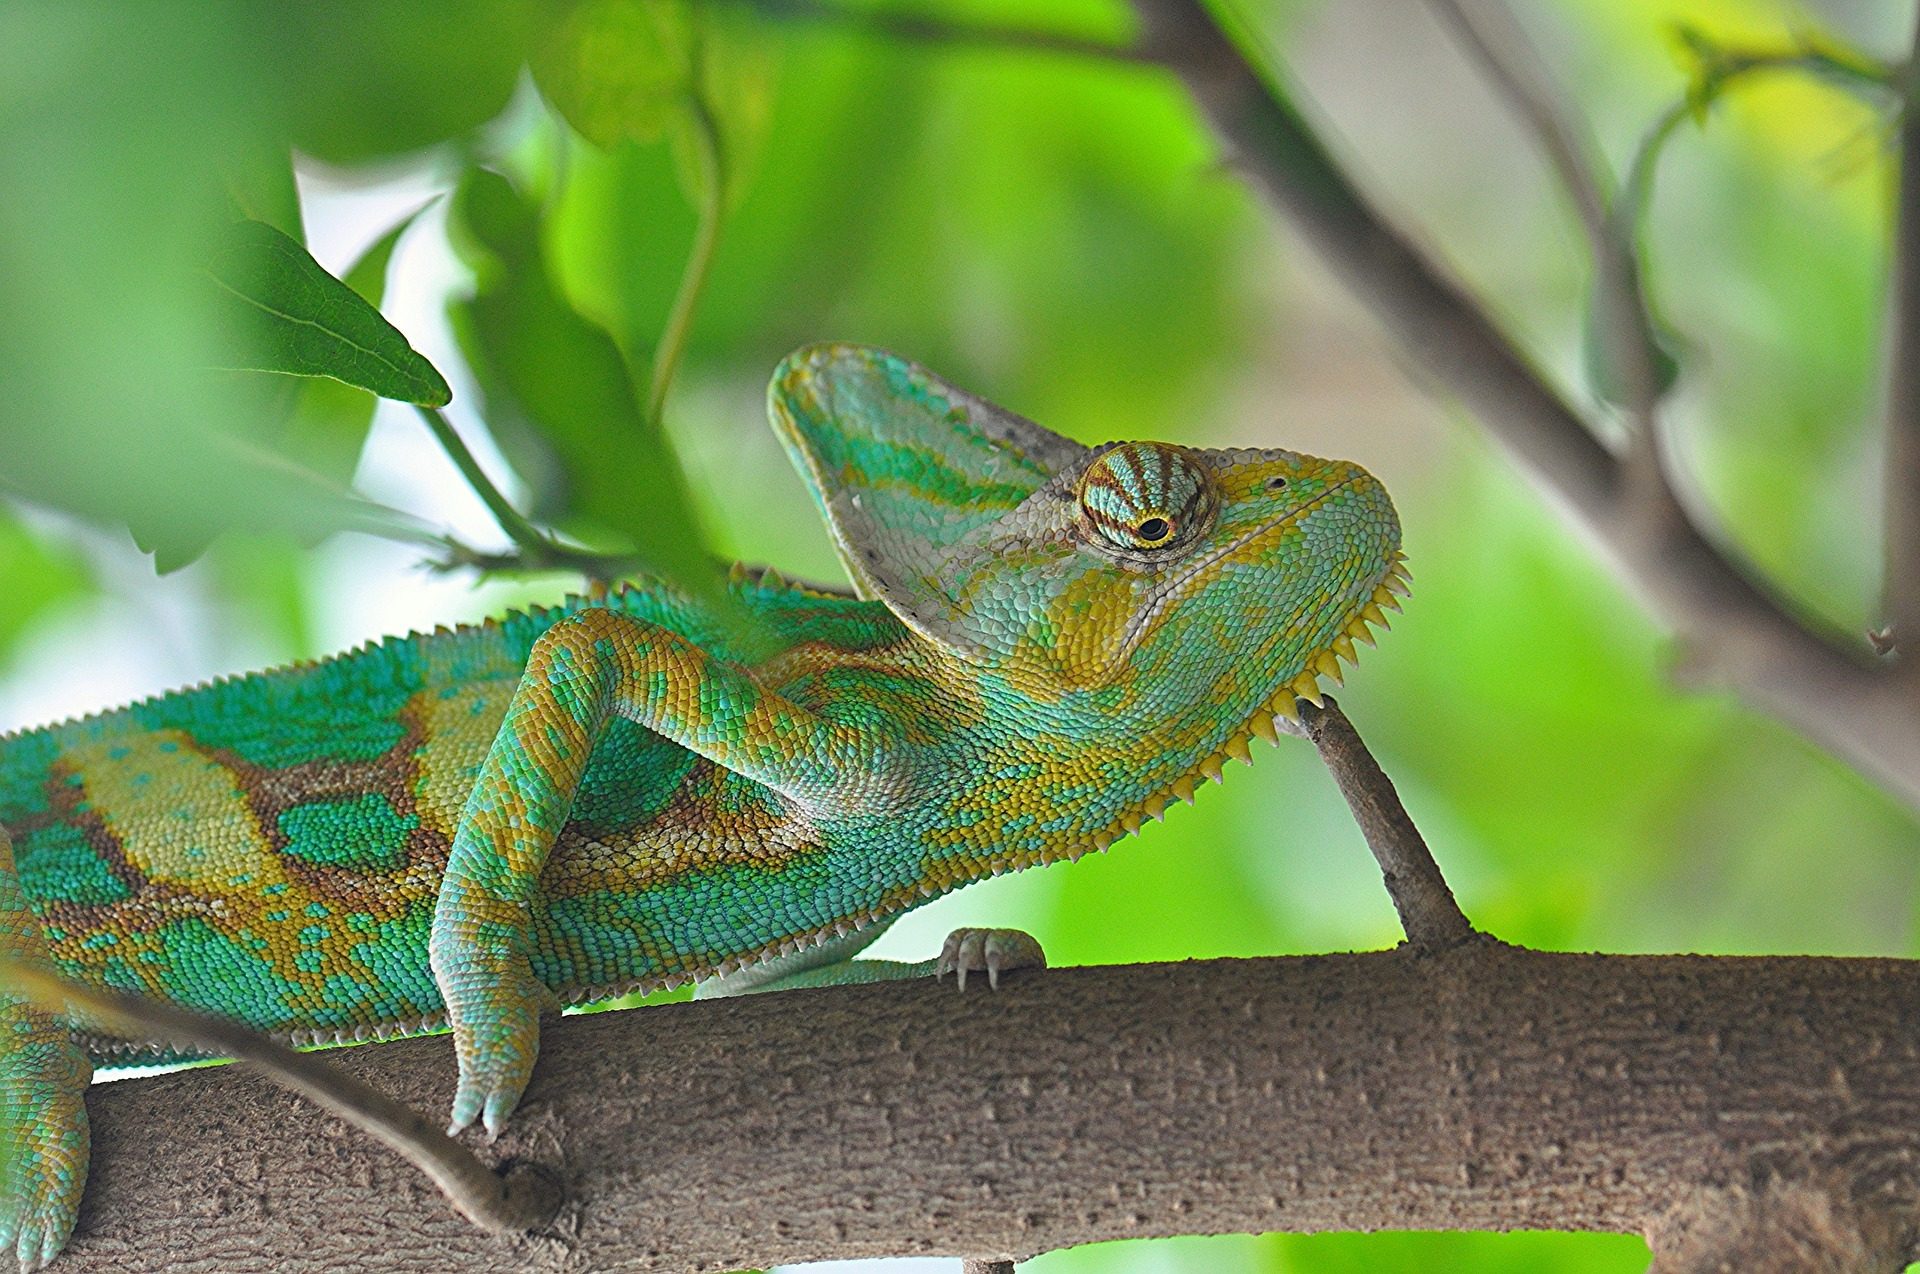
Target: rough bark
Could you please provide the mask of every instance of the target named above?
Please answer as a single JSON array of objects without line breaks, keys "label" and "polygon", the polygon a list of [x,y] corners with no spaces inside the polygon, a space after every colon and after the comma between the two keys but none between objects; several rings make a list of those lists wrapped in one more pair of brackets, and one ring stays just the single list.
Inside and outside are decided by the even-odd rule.
[{"label": "rough bark", "polygon": [[[1013,976],[997,995],[914,982],[770,995],[552,1021],[533,1090],[495,1153],[554,1173],[569,1200],[550,1234],[507,1239],[475,1231],[399,1159],[261,1079],[235,1069],[188,1071],[95,1090],[96,1171],[66,1270],[279,1268],[284,1270],[707,1269],[841,1257],[940,1254],[1000,1260],[1096,1239],[1265,1230],[1536,1227],[1649,1233],[1669,1270],[1706,1269],[1759,1227],[1761,1244],[1852,1236],[1857,1269],[1896,1269],[1913,1254],[1920,1179],[1920,963],[1884,960],[1556,955],[1478,942],[1436,951],[1058,970]],[[412,1106],[438,1112],[452,1092],[451,1050],[443,1038],[345,1050],[339,1063]]]}]

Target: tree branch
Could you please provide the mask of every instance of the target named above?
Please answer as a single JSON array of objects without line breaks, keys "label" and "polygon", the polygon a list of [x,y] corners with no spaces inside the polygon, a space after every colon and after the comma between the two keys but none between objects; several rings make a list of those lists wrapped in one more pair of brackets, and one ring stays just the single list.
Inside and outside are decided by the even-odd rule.
[{"label": "tree branch", "polygon": [[1886,524],[1885,609],[1905,679],[1920,685],[1920,18],[1916,18],[1912,59],[1905,70],[1898,165],[1898,208],[1892,246],[1892,293],[1886,398]]},{"label": "tree branch", "polygon": [[1479,936],[1458,905],[1427,846],[1398,797],[1396,791],[1334,699],[1324,695],[1321,708],[1304,702],[1299,709],[1302,728],[1339,786],[1376,859],[1410,945],[1435,949],[1460,943]]},{"label": "tree branch", "polygon": [[[928,980],[794,992],[550,1020],[529,1098],[489,1157],[540,1164],[560,1180],[568,1198],[558,1226],[532,1238],[489,1237],[463,1222],[406,1164],[238,1068],[201,1069],[94,1088],[95,1173],[66,1266],[71,1273],[172,1267],[408,1270],[713,1269],[837,1258],[943,1254],[1003,1260],[1099,1239],[1278,1230],[1546,1228],[1650,1233],[1658,1245],[1710,1223],[1713,1192],[1765,1182],[1792,1183],[1909,1237],[1920,1214],[1919,964],[1899,961],[1558,955],[1477,942],[1434,951],[1046,971],[1011,976],[998,993],[958,995]],[[452,1052],[443,1036],[340,1051],[329,1059],[415,1109],[440,1110],[453,1090]]]},{"label": "tree branch", "polygon": [[1284,93],[1256,74],[1196,0],[1133,0],[1151,43],[1162,48],[1241,170],[1296,227],[1432,377],[1462,400],[1535,483],[1556,495],[1558,504],[1605,550],[1617,572],[1661,619],[1680,632],[1698,681],[1732,687],[1753,707],[1781,718],[1915,807],[1920,807],[1920,697],[1898,693],[1859,641],[1841,644],[1818,633],[1812,622],[1763,590],[1679,508],[1668,493],[1658,503],[1659,517],[1645,516],[1644,484],[1628,481],[1622,466],[1465,292],[1388,223],[1360,193]]},{"label": "tree branch", "polygon": [[1430,5],[1498,92],[1529,129],[1570,198],[1586,233],[1596,241],[1605,237],[1611,201],[1600,180],[1601,166],[1594,159],[1594,149],[1586,129],[1575,118],[1510,9],[1500,0],[1428,0]]}]

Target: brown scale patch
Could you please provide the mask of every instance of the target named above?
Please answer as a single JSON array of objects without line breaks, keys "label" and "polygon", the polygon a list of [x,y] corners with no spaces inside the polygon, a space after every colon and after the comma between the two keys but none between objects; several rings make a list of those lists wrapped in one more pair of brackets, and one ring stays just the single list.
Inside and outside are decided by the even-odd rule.
[{"label": "brown scale patch", "polygon": [[562,830],[540,888],[547,897],[570,897],[598,889],[632,893],[662,886],[718,868],[746,864],[774,871],[823,846],[816,829],[798,808],[776,795],[783,809],[721,807],[718,797],[731,772],[702,758],[681,778],[668,801],[641,825],[609,830],[571,820]]},{"label": "brown scale patch", "polygon": [[[223,749],[206,749],[206,755],[230,771],[258,822],[262,836],[289,881],[316,898],[387,919],[398,914],[415,899],[435,893],[450,851],[447,839],[433,827],[416,800],[417,755],[428,740],[416,712],[402,712],[403,735],[381,756],[362,761],[322,758],[277,768],[265,767]],[[301,807],[367,796],[381,795],[397,816],[416,820],[403,842],[401,864],[386,872],[372,872],[362,867],[333,867],[312,863],[288,853],[289,839],[281,824],[282,816]]]}]

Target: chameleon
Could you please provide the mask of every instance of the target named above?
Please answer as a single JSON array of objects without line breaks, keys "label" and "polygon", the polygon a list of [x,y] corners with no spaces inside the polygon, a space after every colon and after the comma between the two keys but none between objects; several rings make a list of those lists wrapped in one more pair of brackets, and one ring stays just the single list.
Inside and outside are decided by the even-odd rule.
[{"label": "chameleon", "polygon": [[[873,347],[819,343],[785,358],[768,388],[770,418],[816,503],[854,587],[812,586],[738,568],[709,594],[646,579],[483,623],[384,640],[331,658],[216,681],[101,714],[0,737],[0,955],[47,963],[66,978],[208,1011],[301,1046],[452,1030],[459,1074],[449,1126],[498,1131],[529,1084],[543,1011],[696,980],[705,995],[840,981],[1015,968],[1044,962],[1036,943],[1014,930],[959,930],[936,963],[853,959],[898,914],[970,881],[1103,849],[1195,791],[1334,679],[1406,587],[1398,519],[1382,485],[1360,466],[1274,449],[1205,450],[1156,441],[1080,445]],[[89,1157],[84,1091],[93,1070],[173,1058],[0,994],[0,1128],[8,1153],[0,1238],[32,1270],[58,1253],[73,1227]]]}]

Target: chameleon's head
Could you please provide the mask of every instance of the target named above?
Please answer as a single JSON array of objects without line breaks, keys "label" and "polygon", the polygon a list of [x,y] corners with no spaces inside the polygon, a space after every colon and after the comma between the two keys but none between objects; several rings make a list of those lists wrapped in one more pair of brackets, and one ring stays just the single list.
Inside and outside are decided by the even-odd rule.
[{"label": "chameleon's head", "polygon": [[774,420],[827,515],[843,558],[863,590],[884,600],[913,629],[964,659],[993,667],[1041,698],[1110,687],[1162,720],[1195,708],[1226,712],[1267,702],[1286,707],[1346,655],[1400,583],[1399,523],[1384,489],[1359,466],[1277,450],[1208,451],[1153,442],[1084,447],[945,384],[912,363],[866,347],[831,345],[805,348],[785,361],[770,390]]}]

